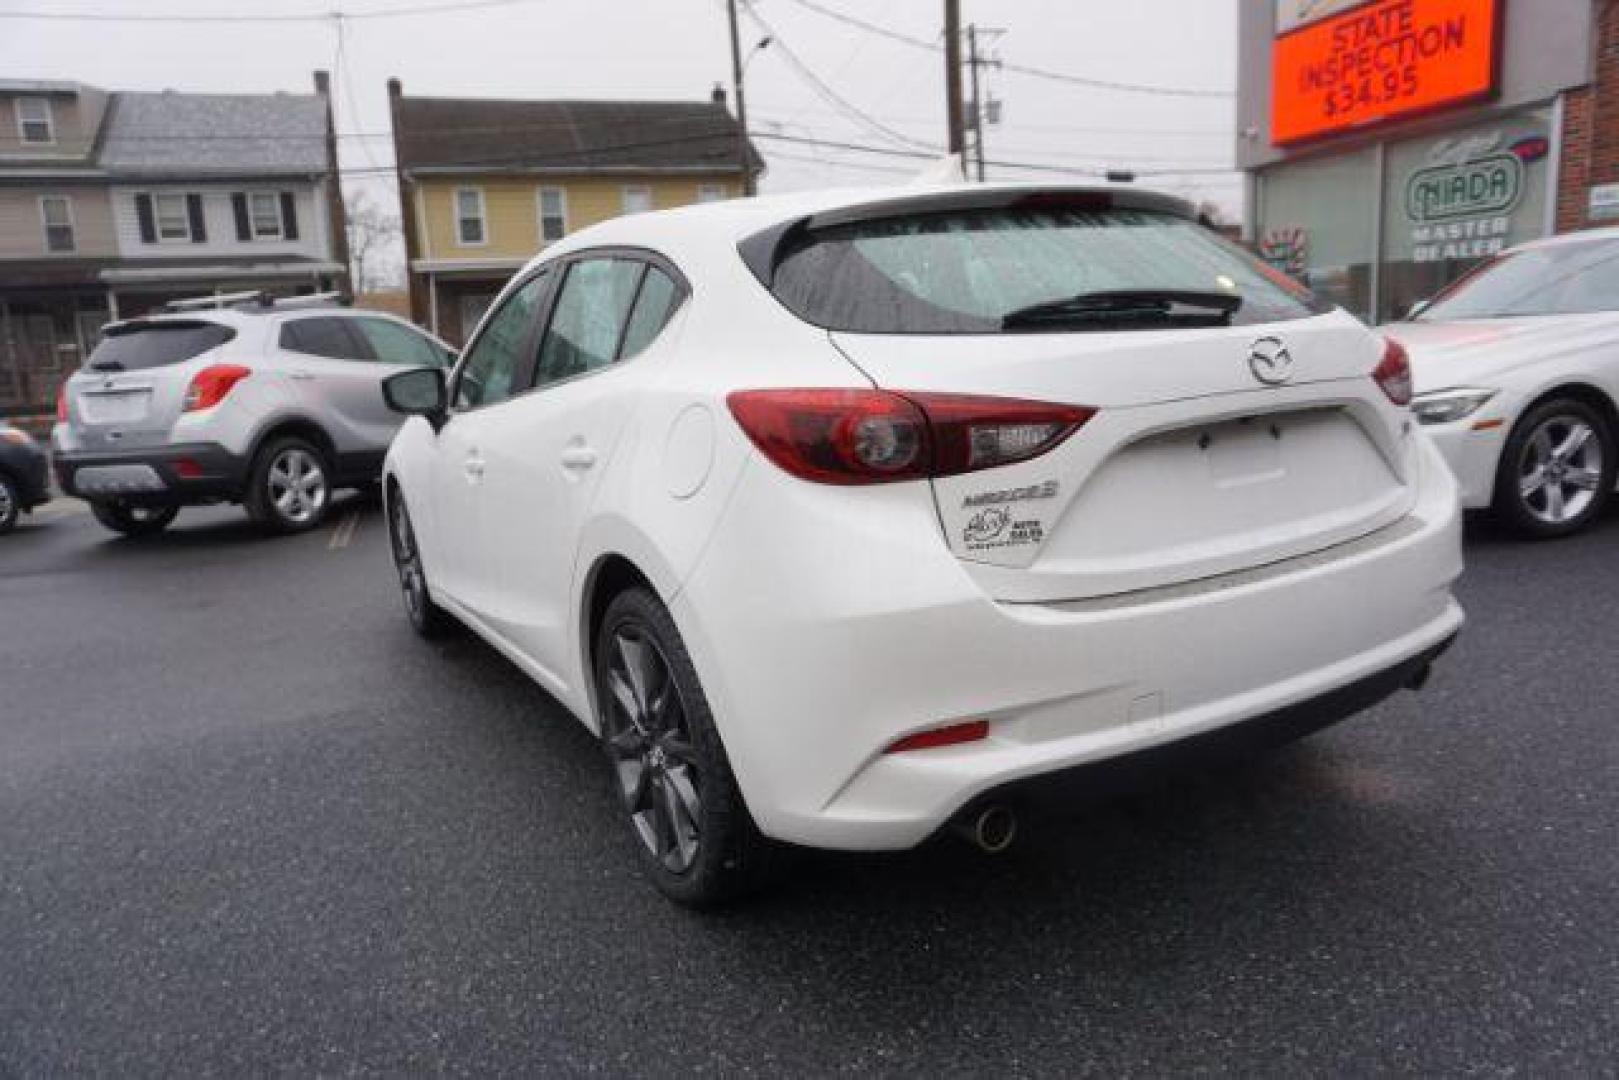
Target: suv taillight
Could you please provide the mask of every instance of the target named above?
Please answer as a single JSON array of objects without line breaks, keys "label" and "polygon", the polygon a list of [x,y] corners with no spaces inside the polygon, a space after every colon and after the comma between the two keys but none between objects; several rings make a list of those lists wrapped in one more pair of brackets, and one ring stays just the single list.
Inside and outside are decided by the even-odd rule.
[{"label": "suv taillight", "polygon": [[1413,397],[1413,380],[1407,352],[1400,343],[1392,339],[1386,339],[1386,346],[1382,359],[1372,373],[1372,377],[1390,400],[1398,406],[1409,406]]},{"label": "suv taillight", "polygon": [[874,390],[805,388],[737,391],[727,397],[729,408],[748,437],[778,466],[799,478],[827,484],[860,485],[959,474],[1023,461],[1053,449],[1094,415],[1092,408],[983,396]]},{"label": "suv taillight", "polygon": [[244,366],[232,364],[216,364],[203,369],[194,376],[183,399],[183,412],[199,411],[211,408],[220,403],[237,383],[251,374],[251,370]]},{"label": "suv taillight", "polygon": [[68,386],[65,381],[59,388],[56,403],[56,421],[64,423],[68,421]]}]

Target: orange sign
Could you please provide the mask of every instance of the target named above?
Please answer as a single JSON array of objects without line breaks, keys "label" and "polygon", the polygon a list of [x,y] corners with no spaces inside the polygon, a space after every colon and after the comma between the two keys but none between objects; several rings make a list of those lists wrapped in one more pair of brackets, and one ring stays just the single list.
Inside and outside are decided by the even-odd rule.
[{"label": "orange sign", "polygon": [[1487,96],[1494,88],[1499,15],[1497,0],[1377,0],[1278,37],[1273,45],[1272,138],[1279,145],[1378,122],[1439,106]]}]

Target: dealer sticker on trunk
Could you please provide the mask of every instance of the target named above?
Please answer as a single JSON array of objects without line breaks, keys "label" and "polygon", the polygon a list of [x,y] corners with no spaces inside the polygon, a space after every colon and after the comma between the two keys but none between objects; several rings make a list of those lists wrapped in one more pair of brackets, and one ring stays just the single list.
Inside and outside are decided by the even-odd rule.
[{"label": "dealer sticker on trunk", "polygon": [[963,501],[963,509],[977,509],[963,528],[962,541],[967,551],[980,551],[1040,544],[1044,538],[1044,522],[1037,517],[1021,516],[1011,507],[1004,505],[986,505],[1032,500],[1042,500],[1054,498],[1060,488],[1056,480],[1049,480],[1042,483],[1023,487],[967,495]]}]

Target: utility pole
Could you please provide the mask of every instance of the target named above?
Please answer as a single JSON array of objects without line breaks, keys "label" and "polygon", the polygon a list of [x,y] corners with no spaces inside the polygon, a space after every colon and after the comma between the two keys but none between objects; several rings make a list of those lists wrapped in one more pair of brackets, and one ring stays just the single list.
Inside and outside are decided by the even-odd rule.
[{"label": "utility pole", "polygon": [[963,170],[965,174],[961,68],[961,34],[959,0],[945,0],[945,50],[948,140],[948,149],[951,154],[963,159]]},{"label": "utility pole", "polygon": [[343,268],[340,277],[347,282],[346,292],[352,296],[360,291],[352,270],[345,203],[340,181],[341,174],[338,158],[333,97],[329,72],[317,69],[314,73],[314,87],[325,108],[325,148],[330,179],[327,193],[329,225],[331,229],[335,259]]},{"label": "utility pole", "polygon": [[737,12],[737,0],[727,0],[731,52],[733,67],[733,88],[736,101],[738,125],[737,150],[737,162],[742,174],[742,188],[744,196],[751,196],[756,193],[749,146],[743,79],[743,66],[740,48]]},{"label": "utility pole", "polygon": [[974,136],[974,153],[976,169],[976,179],[981,183],[985,181],[985,158],[982,105],[980,100],[978,40],[976,23],[968,27],[968,38],[971,93],[971,117]]}]

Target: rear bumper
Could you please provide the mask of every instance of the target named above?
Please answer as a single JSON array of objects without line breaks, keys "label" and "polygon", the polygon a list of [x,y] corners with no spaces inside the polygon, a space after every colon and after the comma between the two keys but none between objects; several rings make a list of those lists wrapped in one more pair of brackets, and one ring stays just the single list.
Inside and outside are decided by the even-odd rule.
[{"label": "rear bumper", "polygon": [[1370,708],[1403,689],[1414,687],[1455,640],[1454,634],[1433,647],[1337,689],[1254,718],[1149,748],[1039,775],[991,789],[972,800],[957,816],[966,816],[983,807],[997,804],[1059,812],[1138,789],[1159,777],[1227,762],[1293,742]]},{"label": "rear bumper", "polygon": [[248,462],[215,443],[174,444],[127,452],[101,453],[57,453],[53,461],[59,487],[67,494],[86,499],[116,499],[138,504],[180,504],[238,498],[245,486]]},{"label": "rear bumper", "polygon": [[[864,492],[854,513],[845,493],[760,474],[769,464],[753,461],[700,564],[671,603],[752,814],[767,835],[813,847],[888,849],[915,846],[984,794],[1053,774],[1158,752],[1232,728],[1258,731],[1334,722],[1399,688],[1458,632],[1464,617],[1449,591],[1462,566],[1456,483],[1432,447],[1424,447],[1411,515],[1364,538],[1285,562],[1180,586],[1070,603],[1000,603],[988,598],[941,542],[930,495],[898,486]],[[958,746],[894,754],[884,750],[903,736],[957,721],[989,720],[989,738]]]}]

